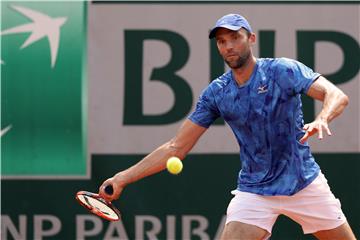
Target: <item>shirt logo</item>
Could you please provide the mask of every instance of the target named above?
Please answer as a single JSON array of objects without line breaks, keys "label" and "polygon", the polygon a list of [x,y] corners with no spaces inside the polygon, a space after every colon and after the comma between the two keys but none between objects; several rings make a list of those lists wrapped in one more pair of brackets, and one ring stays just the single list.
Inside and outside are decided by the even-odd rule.
[{"label": "shirt logo", "polygon": [[266,93],[268,90],[267,86],[265,85],[261,86],[258,87],[258,92],[257,93],[259,94]]}]

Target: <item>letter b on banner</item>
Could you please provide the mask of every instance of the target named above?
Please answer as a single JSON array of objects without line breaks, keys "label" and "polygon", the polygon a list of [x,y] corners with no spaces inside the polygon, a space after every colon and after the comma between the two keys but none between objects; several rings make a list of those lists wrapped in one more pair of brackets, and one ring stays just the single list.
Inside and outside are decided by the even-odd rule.
[{"label": "letter b on banner", "polygon": [[[182,68],[188,60],[189,54],[189,48],[188,44],[184,38],[178,34],[174,32],[162,30],[125,30],[125,90],[124,117],[123,119],[124,125],[156,125],[172,123],[182,119],[191,110],[192,104],[192,91],[190,87],[183,78],[175,73]],[[142,82],[143,70],[143,44],[145,40],[158,40],[166,42],[169,46],[171,50],[171,58],[168,64],[162,67],[154,68],[151,74],[150,81],[159,81],[169,86],[172,90],[174,94],[175,102],[171,109],[166,113],[158,115],[145,115],[143,109],[143,86]]]}]

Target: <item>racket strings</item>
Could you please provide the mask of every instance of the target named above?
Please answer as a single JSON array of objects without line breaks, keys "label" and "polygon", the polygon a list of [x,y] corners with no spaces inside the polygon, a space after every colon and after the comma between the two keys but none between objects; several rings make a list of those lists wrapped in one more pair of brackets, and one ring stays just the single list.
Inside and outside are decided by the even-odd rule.
[{"label": "racket strings", "polygon": [[114,217],[114,213],[116,215],[112,209],[107,206],[105,202],[104,202],[99,199],[84,195],[82,195],[83,200],[84,200],[83,202],[93,210],[96,211],[101,212],[101,213],[111,217]]},{"label": "racket strings", "polygon": [[[91,203],[86,195],[85,197],[84,195],[84,198],[86,202],[90,207],[94,208],[102,213],[107,215],[110,216],[112,215],[110,213],[105,211],[104,209],[99,209],[101,208],[92,204]],[[95,200],[98,201],[100,200]]]}]

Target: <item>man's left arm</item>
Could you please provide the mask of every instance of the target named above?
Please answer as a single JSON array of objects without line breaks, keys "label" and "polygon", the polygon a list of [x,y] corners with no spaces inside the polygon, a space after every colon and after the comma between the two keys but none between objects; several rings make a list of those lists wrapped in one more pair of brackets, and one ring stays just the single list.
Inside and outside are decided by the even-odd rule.
[{"label": "man's left arm", "polygon": [[323,139],[323,131],[325,130],[330,137],[331,133],[328,125],[333,119],[341,114],[349,102],[349,98],[338,88],[324,77],[320,76],[318,79],[313,82],[308,91],[307,95],[317,100],[323,101],[323,106],[321,111],[313,122],[304,125],[305,135],[299,140],[301,144],[302,143],[306,142],[308,138],[318,132],[318,139]]}]

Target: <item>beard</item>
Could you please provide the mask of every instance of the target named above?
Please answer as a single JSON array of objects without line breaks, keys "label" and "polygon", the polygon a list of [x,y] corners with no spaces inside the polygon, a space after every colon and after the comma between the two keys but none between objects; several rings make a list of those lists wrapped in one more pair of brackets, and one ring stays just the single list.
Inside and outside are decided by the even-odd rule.
[{"label": "beard", "polygon": [[250,50],[249,49],[245,49],[247,50],[242,54],[239,54],[237,59],[233,60],[227,60],[225,57],[224,60],[231,69],[237,69],[241,68],[247,63],[251,56]]}]

